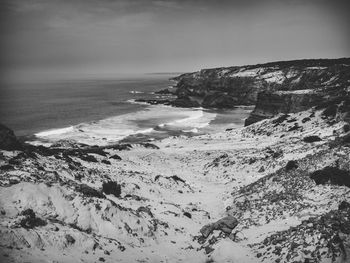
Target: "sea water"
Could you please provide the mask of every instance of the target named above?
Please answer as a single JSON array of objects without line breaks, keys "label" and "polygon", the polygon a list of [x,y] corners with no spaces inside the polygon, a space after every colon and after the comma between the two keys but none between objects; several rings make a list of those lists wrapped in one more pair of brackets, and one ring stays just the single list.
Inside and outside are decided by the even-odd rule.
[{"label": "sea water", "polygon": [[220,131],[229,128],[242,126],[252,108],[239,108],[231,110],[208,110],[200,108],[180,108],[161,105],[148,105],[144,103],[136,103],[135,100],[141,98],[152,99],[162,97],[153,92],[166,88],[175,83],[168,79],[176,75],[168,74],[152,74],[148,75],[119,76],[107,79],[95,78],[24,83],[12,83],[4,88],[0,98],[1,108],[0,121],[14,130],[17,135],[29,137],[38,142],[55,142],[61,140],[69,140],[94,145],[103,145],[115,143],[119,141],[129,142],[161,139],[169,136],[186,135],[191,136],[204,133]]}]

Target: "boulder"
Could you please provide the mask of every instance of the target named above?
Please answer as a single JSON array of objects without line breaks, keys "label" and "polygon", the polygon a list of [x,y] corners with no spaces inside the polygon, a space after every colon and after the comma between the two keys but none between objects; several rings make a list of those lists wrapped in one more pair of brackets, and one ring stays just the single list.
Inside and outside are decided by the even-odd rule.
[{"label": "boulder", "polygon": [[95,189],[85,184],[81,184],[77,186],[76,187],[76,191],[80,192],[81,193],[85,196],[90,197],[104,198],[104,196],[102,192]]},{"label": "boulder", "polygon": [[35,212],[31,209],[27,209],[23,211],[22,211],[20,215],[23,216],[23,217],[20,222],[20,226],[24,228],[30,229],[39,226],[45,226],[46,224],[46,222],[40,218],[36,217],[36,216]]},{"label": "boulder", "polygon": [[219,230],[226,234],[230,234],[234,228],[238,225],[238,221],[235,217],[231,216],[227,216],[223,218],[215,222],[216,223],[208,224],[206,225],[201,228],[200,231],[203,237],[206,238],[215,230]]},{"label": "boulder", "polygon": [[309,143],[321,141],[323,140],[318,136],[311,135],[313,136],[308,136],[303,138],[303,141]]},{"label": "boulder", "polygon": [[104,182],[102,186],[103,190],[104,193],[108,195],[111,194],[117,197],[120,197],[121,191],[121,185],[116,182],[112,181],[107,181],[109,182]]},{"label": "boulder", "polygon": [[327,166],[321,170],[318,170],[314,172],[310,175],[310,178],[314,180],[317,185],[320,184],[327,184],[328,182],[334,185],[340,185],[340,186],[344,185],[348,187],[350,187],[350,172],[348,171],[339,169],[339,168]]},{"label": "boulder", "polygon": [[292,160],[290,162],[289,160],[285,168],[286,170],[287,171],[288,171],[298,168],[298,165],[296,161]]}]

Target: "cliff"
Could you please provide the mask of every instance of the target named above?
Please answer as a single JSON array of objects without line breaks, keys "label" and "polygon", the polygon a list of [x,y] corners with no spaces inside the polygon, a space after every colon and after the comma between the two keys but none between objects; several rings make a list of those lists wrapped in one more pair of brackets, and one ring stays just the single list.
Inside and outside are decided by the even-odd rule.
[{"label": "cliff", "polygon": [[249,125],[267,118],[271,118],[280,113],[293,113],[303,111],[313,106],[319,105],[325,100],[324,97],[317,93],[312,90],[299,90],[295,91],[287,91],[265,92],[259,92],[257,102],[255,108],[248,118],[245,121],[245,126]]},{"label": "cliff", "polygon": [[[350,74],[350,58],[344,58],[340,59],[324,59],[302,60],[284,61],[253,65],[206,69],[196,72],[183,74],[177,77],[173,78],[177,83],[174,90],[168,93],[177,97],[173,100],[165,101],[170,105],[181,107],[195,107],[199,106],[207,108],[233,108],[239,105],[256,105],[256,108],[246,123],[249,124],[267,118],[269,118],[279,113],[297,112],[321,104],[326,105],[328,100],[347,94],[349,86]],[[163,94],[168,92],[162,90]]]}]

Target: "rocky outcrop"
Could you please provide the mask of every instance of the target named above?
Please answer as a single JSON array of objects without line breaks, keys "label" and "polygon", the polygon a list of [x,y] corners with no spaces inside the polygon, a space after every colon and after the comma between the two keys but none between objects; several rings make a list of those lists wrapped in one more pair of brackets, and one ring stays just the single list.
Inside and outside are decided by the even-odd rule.
[{"label": "rocky outcrop", "polygon": [[350,76],[349,70],[350,62],[349,58],[342,59],[323,59],[286,61],[274,62],[263,64],[231,67],[208,69],[204,69],[197,72],[184,74],[172,79],[177,82],[175,91],[171,90],[171,93],[187,103],[183,103],[173,106],[189,107],[193,107],[191,101],[195,105],[199,104],[200,106],[208,108],[233,108],[238,105],[253,105],[257,102],[259,93],[268,91],[270,95],[275,91],[292,91],[308,89],[318,91],[326,89],[330,92],[336,92],[347,87]]},{"label": "rocky outcrop", "polygon": [[0,124],[0,149],[5,150],[20,150],[23,148],[21,143],[18,140],[13,131],[4,125],[2,124]]},{"label": "rocky outcrop", "polygon": [[299,90],[297,91],[287,91],[267,92],[263,92],[259,93],[257,103],[254,110],[246,120],[244,125],[246,126],[259,121],[267,118],[271,118],[276,115],[280,113],[293,113],[305,110],[313,106],[319,105],[326,100],[321,94],[319,94],[312,90]]}]

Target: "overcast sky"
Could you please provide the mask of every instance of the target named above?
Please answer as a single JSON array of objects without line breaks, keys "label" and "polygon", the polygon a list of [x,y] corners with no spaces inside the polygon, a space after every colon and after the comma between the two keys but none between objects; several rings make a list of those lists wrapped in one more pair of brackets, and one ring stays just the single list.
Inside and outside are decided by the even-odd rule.
[{"label": "overcast sky", "polygon": [[182,72],[193,71],[203,68],[246,64],[300,58],[333,58],[350,56],[349,19],[347,1],[337,0],[205,0],[45,0],[0,0],[1,44],[1,67],[9,74],[23,77],[32,76],[66,76],[92,73],[97,74],[142,72]]}]

